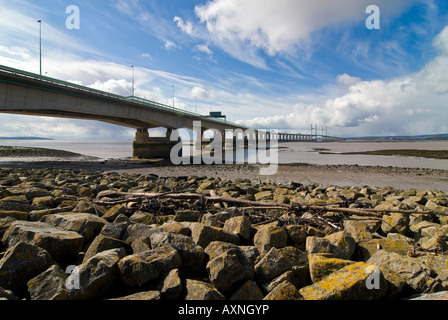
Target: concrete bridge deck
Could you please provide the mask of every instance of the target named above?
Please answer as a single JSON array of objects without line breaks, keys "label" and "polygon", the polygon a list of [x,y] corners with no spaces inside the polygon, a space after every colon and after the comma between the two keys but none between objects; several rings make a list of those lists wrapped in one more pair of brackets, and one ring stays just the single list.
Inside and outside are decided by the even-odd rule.
[{"label": "concrete bridge deck", "polygon": [[[201,133],[209,129],[215,129],[223,133],[227,130],[254,130],[257,139],[268,140],[275,139],[279,142],[308,141],[327,141],[331,137],[303,134],[296,134],[272,132],[268,130],[256,130],[228,121],[198,114],[152,101],[135,97],[125,97],[60,80],[0,65],[0,113],[11,113],[15,114],[72,118],[101,121],[137,129],[136,137],[134,141],[134,157],[141,158],[156,156],[163,153],[166,157],[167,152],[173,145],[168,134],[174,129],[183,128],[194,129],[194,121],[201,121]],[[150,138],[147,129],[161,127],[168,129],[166,138]]]}]

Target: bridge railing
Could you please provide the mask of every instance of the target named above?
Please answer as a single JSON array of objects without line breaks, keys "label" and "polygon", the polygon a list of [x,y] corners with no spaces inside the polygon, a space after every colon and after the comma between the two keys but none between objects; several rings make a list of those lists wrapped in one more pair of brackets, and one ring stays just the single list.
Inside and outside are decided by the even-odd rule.
[{"label": "bridge railing", "polygon": [[177,108],[149,100],[133,96],[126,97],[112,93],[65,81],[29,72],[2,65],[0,65],[0,72],[3,72],[24,77],[32,80],[36,80],[50,84],[61,86],[68,88],[82,91],[88,93],[98,95],[104,97],[116,99],[122,101],[123,103],[130,102],[139,104],[143,106],[155,108],[166,111],[174,112],[182,116],[188,116],[195,117],[209,121],[231,125],[244,128],[244,126],[231,122],[219,119],[210,118],[206,116],[191,112],[187,110]]}]

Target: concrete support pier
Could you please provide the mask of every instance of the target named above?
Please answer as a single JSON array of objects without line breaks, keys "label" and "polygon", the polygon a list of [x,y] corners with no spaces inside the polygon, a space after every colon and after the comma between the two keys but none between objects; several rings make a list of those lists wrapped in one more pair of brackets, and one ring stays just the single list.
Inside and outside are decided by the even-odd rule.
[{"label": "concrete support pier", "polygon": [[168,128],[167,132],[166,137],[149,137],[148,129],[137,129],[136,135],[133,141],[133,160],[152,159],[161,159],[159,158],[169,159],[171,150],[179,141],[170,141],[170,137],[172,130]]}]

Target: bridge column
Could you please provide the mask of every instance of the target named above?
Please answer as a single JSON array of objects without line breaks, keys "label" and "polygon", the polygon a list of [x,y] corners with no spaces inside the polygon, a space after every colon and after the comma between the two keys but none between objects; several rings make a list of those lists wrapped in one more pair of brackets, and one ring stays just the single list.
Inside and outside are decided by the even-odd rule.
[{"label": "bridge column", "polygon": [[170,141],[172,129],[167,129],[166,137],[149,137],[148,129],[143,128],[137,130],[135,138],[133,142],[133,160],[148,159],[153,159],[160,158],[169,159],[170,157],[171,149],[180,141]]}]

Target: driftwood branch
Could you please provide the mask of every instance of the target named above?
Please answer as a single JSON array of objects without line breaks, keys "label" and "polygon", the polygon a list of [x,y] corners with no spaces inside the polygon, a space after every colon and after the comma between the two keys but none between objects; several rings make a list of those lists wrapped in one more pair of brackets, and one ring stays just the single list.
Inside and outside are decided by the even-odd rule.
[{"label": "driftwood branch", "polygon": [[[269,202],[254,201],[227,197],[216,196],[216,193],[211,192],[212,196],[208,196],[201,194],[188,192],[184,193],[180,192],[154,193],[131,193],[105,190],[99,193],[95,203],[103,205],[114,205],[122,203],[126,203],[132,201],[138,201],[156,199],[192,200],[197,199],[201,199],[211,203],[225,203],[232,205],[242,206],[247,208],[270,209],[286,209],[299,211],[303,212],[308,211],[335,212],[380,218],[385,214],[391,213],[414,214],[433,214],[446,215],[448,214],[435,211],[401,210],[393,209],[348,208],[339,207],[333,204],[327,205],[303,205],[289,204]],[[104,201],[98,200],[105,197],[110,199]],[[122,197],[119,199],[111,199],[109,198]]]}]

